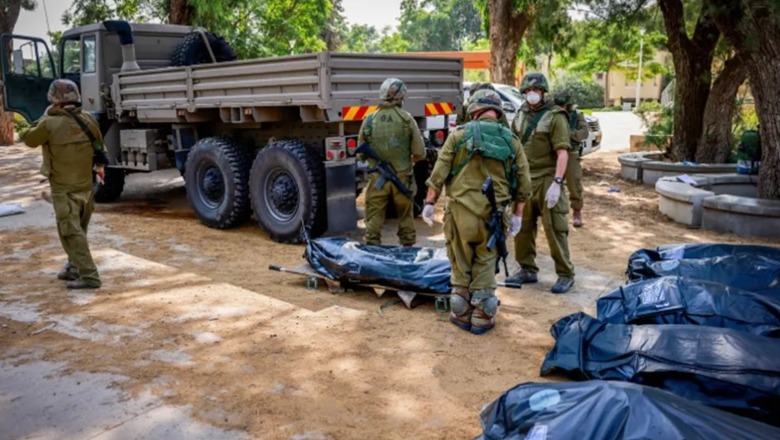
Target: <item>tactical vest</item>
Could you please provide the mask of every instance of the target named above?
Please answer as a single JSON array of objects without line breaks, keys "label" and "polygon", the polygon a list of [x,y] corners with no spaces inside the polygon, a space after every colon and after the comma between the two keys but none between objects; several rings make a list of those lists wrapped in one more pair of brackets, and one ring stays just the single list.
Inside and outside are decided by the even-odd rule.
[{"label": "tactical vest", "polygon": [[513,135],[510,129],[498,122],[494,121],[476,120],[465,125],[464,135],[454,147],[454,156],[464,147],[469,154],[451,170],[450,178],[456,176],[471,160],[476,154],[486,158],[496,160],[503,164],[506,179],[507,179],[512,197],[516,196],[519,183],[517,177],[517,166],[515,162],[516,155],[512,145]]},{"label": "tactical vest", "polygon": [[390,163],[398,174],[411,170],[412,165],[411,158],[411,135],[403,110],[396,106],[391,107],[383,107],[368,116],[364,128],[364,135],[366,139],[380,158]]},{"label": "tactical vest", "polygon": [[[533,170],[556,166],[557,157],[550,141],[549,136],[554,118],[558,114],[566,114],[565,110],[557,106],[552,106],[547,109],[543,109],[529,117],[529,114],[523,111],[518,112],[514,122],[515,129],[517,133],[524,133],[529,132],[527,139],[523,140],[523,147],[533,175]],[[544,140],[534,137],[535,133],[542,133],[547,135]],[[529,131],[528,129],[533,126],[534,120],[538,117],[539,119],[534,128]]]}]

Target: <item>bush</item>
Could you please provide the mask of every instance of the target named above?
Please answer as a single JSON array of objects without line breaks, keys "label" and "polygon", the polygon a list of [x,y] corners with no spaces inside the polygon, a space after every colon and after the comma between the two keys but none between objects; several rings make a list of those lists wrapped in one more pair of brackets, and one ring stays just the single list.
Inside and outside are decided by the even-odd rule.
[{"label": "bush", "polygon": [[30,128],[30,126],[24,118],[19,113],[14,113],[13,115],[14,129],[15,133],[20,137],[22,133]]},{"label": "bush", "polygon": [[[654,146],[666,154],[670,144],[670,137],[673,132],[673,121],[674,111],[671,106],[666,106],[661,109],[660,113],[655,113],[655,118],[642,119],[648,128],[645,137],[644,144]],[[649,116],[650,112],[645,114]]]},{"label": "bush", "polygon": [[660,103],[653,101],[644,101],[636,108],[633,111],[642,121],[645,127],[650,127],[654,122],[658,120],[662,111]]},{"label": "bush", "polygon": [[571,93],[574,103],[581,109],[599,108],[604,105],[604,88],[590,80],[584,80],[572,75],[565,75],[559,77],[553,82],[551,91],[553,95],[557,92],[565,89]]}]

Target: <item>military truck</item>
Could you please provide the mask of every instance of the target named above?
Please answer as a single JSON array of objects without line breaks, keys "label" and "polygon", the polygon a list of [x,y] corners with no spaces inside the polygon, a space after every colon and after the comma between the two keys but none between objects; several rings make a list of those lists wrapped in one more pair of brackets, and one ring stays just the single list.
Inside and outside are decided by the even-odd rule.
[{"label": "military truck", "polygon": [[[252,214],[272,239],[282,242],[299,242],[307,233],[309,237],[355,229],[357,222],[356,197],[366,180],[354,155],[361,121],[376,108],[380,84],[389,76],[405,80],[409,92],[404,104],[427,137],[432,160],[446,133],[441,129],[428,133],[425,123],[428,116],[455,113],[462,104],[463,65],[460,59],[426,58],[325,52],[237,61],[229,45],[222,39],[201,29],[186,26],[106,21],[65,31],[53,55],[42,39],[15,35],[2,35],[2,45],[13,48],[11,54],[2,51],[4,107],[34,121],[45,112],[47,87],[55,77],[71,79],[80,85],[84,110],[92,113],[100,123],[111,162],[104,183],[94,196],[98,202],[113,202],[121,196],[126,174],[178,168],[184,177],[188,203],[202,223],[213,228],[231,228],[247,220]],[[425,188],[423,183],[433,163],[422,162],[415,168],[418,187],[416,202],[421,209]]]}]

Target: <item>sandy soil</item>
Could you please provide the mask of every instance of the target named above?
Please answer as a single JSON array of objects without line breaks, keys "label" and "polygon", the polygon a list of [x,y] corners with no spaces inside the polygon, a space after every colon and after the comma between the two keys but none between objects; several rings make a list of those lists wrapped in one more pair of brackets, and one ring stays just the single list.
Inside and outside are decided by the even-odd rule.
[{"label": "sandy soil", "polygon": [[[598,289],[579,284],[576,293],[558,297],[547,292],[555,275],[546,272],[541,284],[517,290],[500,290],[502,305],[496,330],[480,338],[454,328],[429,302],[409,311],[400,304],[384,307],[390,299],[365,290],[333,295],[323,286],[310,291],[304,278],[267,270],[269,263],[292,267],[302,262],[303,247],[275,244],[253,222],[227,232],[202,227],[188,208],[180,179],[128,187],[122,202],[99,206],[89,239],[105,284],[98,293],[68,293],[54,275],[65,260],[52,227],[25,227],[24,215],[13,229],[0,229],[0,335],[0,358],[22,364],[36,360],[66,362],[73,371],[116,373],[130,378],[116,385],[132,395],[150,391],[167,403],[191,406],[194,417],[213,425],[244,432],[254,438],[334,439],[393,438],[438,439],[472,438],[480,433],[479,410],[517,383],[561,379],[539,377],[539,365],[553,341],[548,327],[562,316],[592,307],[592,299],[622,281],[627,257],[635,249],[677,242],[767,242],[686,229],[662,217],[657,211],[657,197],[652,189],[620,180],[616,154],[602,154],[584,159],[586,196],[585,227],[571,232],[572,255],[578,270],[609,280]],[[0,202],[34,203],[45,187],[36,173],[39,156],[18,146],[0,148]],[[440,225],[431,229],[419,221],[420,245],[441,245]],[[550,261],[545,255],[542,268],[551,273]],[[541,237],[539,251],[546,255],[546,245]],[[394,236],[389,224],[385,237]],[[611,185],[621,192],[607,192]]]}]

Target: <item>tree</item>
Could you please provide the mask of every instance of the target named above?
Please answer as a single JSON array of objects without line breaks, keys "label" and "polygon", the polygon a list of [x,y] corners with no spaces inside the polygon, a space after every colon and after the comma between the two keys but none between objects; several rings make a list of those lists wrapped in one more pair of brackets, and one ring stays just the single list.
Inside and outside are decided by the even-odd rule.
[{"label": "tree", "polygon": [[738,56],[743,56],[748,67],[748,76],[755,101],[760,124],[759,129],[763,149],[758,186],[758,197],[769,199],[780,199],[780,96],[777,92],[780,88],[780,5],[774,0],[711,0],[708,4],[708,12],[721,32],[734,48]]},{"label": "tree", "polygon": [[483,36],[481,13],[475,8],[473,1],[469,0],[403,0],[401,4],[401,14],[399,26],[400,37],[408,42],[410,51],[448,51],[461,50],[465,42],[469,41],[474,42]]},{"label": "tree", "polygon": [[704,163],[724,163],[730,160],[733,143],[732,124],[723,121],[733,121],[736,108],[735,97],[740,86],[744,83],[747,76],[747,66],[744,56],[736,55],[723,62],[723,67],[717,76],[712,86],[704,111],[702,126],[702,131],[696,151],[695,157],[697,162]]},{"label": "tree", "polygon": [[321,38],[324,42],[328,51],[336,51],[340,47],[342,38],[344,37],[346,29],[346,21],[343,15],[344,12],[342,4],[342,0],[332,0],[332,9],[327,21],[321,32]]},{"label": "tree", "polygon": [[686,30],[682,0],[659,0],[658,4],[663,14],[668,40],[668,47],[673,56],[676,83],[675,92],[675,113],[671,155],[673,160],[681,161],[695,159],[696,149],[703,132],[704,111],[709,97],[712,78],[711,71],[715,50],[720,34],[712,18],[707,12],[705,5],[699,5],[700,11],[692,36],[689,36]]},{"label": "tree", "polygon": [[167,0],[168,6],[169,7],[165,8],[168,12],[168,21],[170,24],[185,25],[189,25],[193,23],[195,19],[195,7],[187,0]]},{"label": "tree", "polygon": [[99,22],[109,19],[120,19],[135,22],[144,22],[154,19],[162,19],[167,17],[166,0],[73,0],[70,7],[65,11],[61,19],[63,24],[70,26],[81,26]]},{"label": "tree", "polygon": [[[36,3],[32,0],[0,0],[0,34],[13,33],[15,27],[21,10],[32,10],[36,7]],[[12,145],[14,141],[14,132],[13,113],[3,111],[3,105],[4,105],[2,96],[0,96],[0,145]],[[10,43],[1,49],[5,51],[6,59],[11,59],[11,53],[13,49]]]},{"label": "tree", "polygon": [[534,10],[538,0],[486,0],[484,12],[487,17],[491,54],[491,66],[490,70],[491,82],[510,84],[515,84],[515,74],[517,67],[519,49],[524,35],[534,20]]}]

